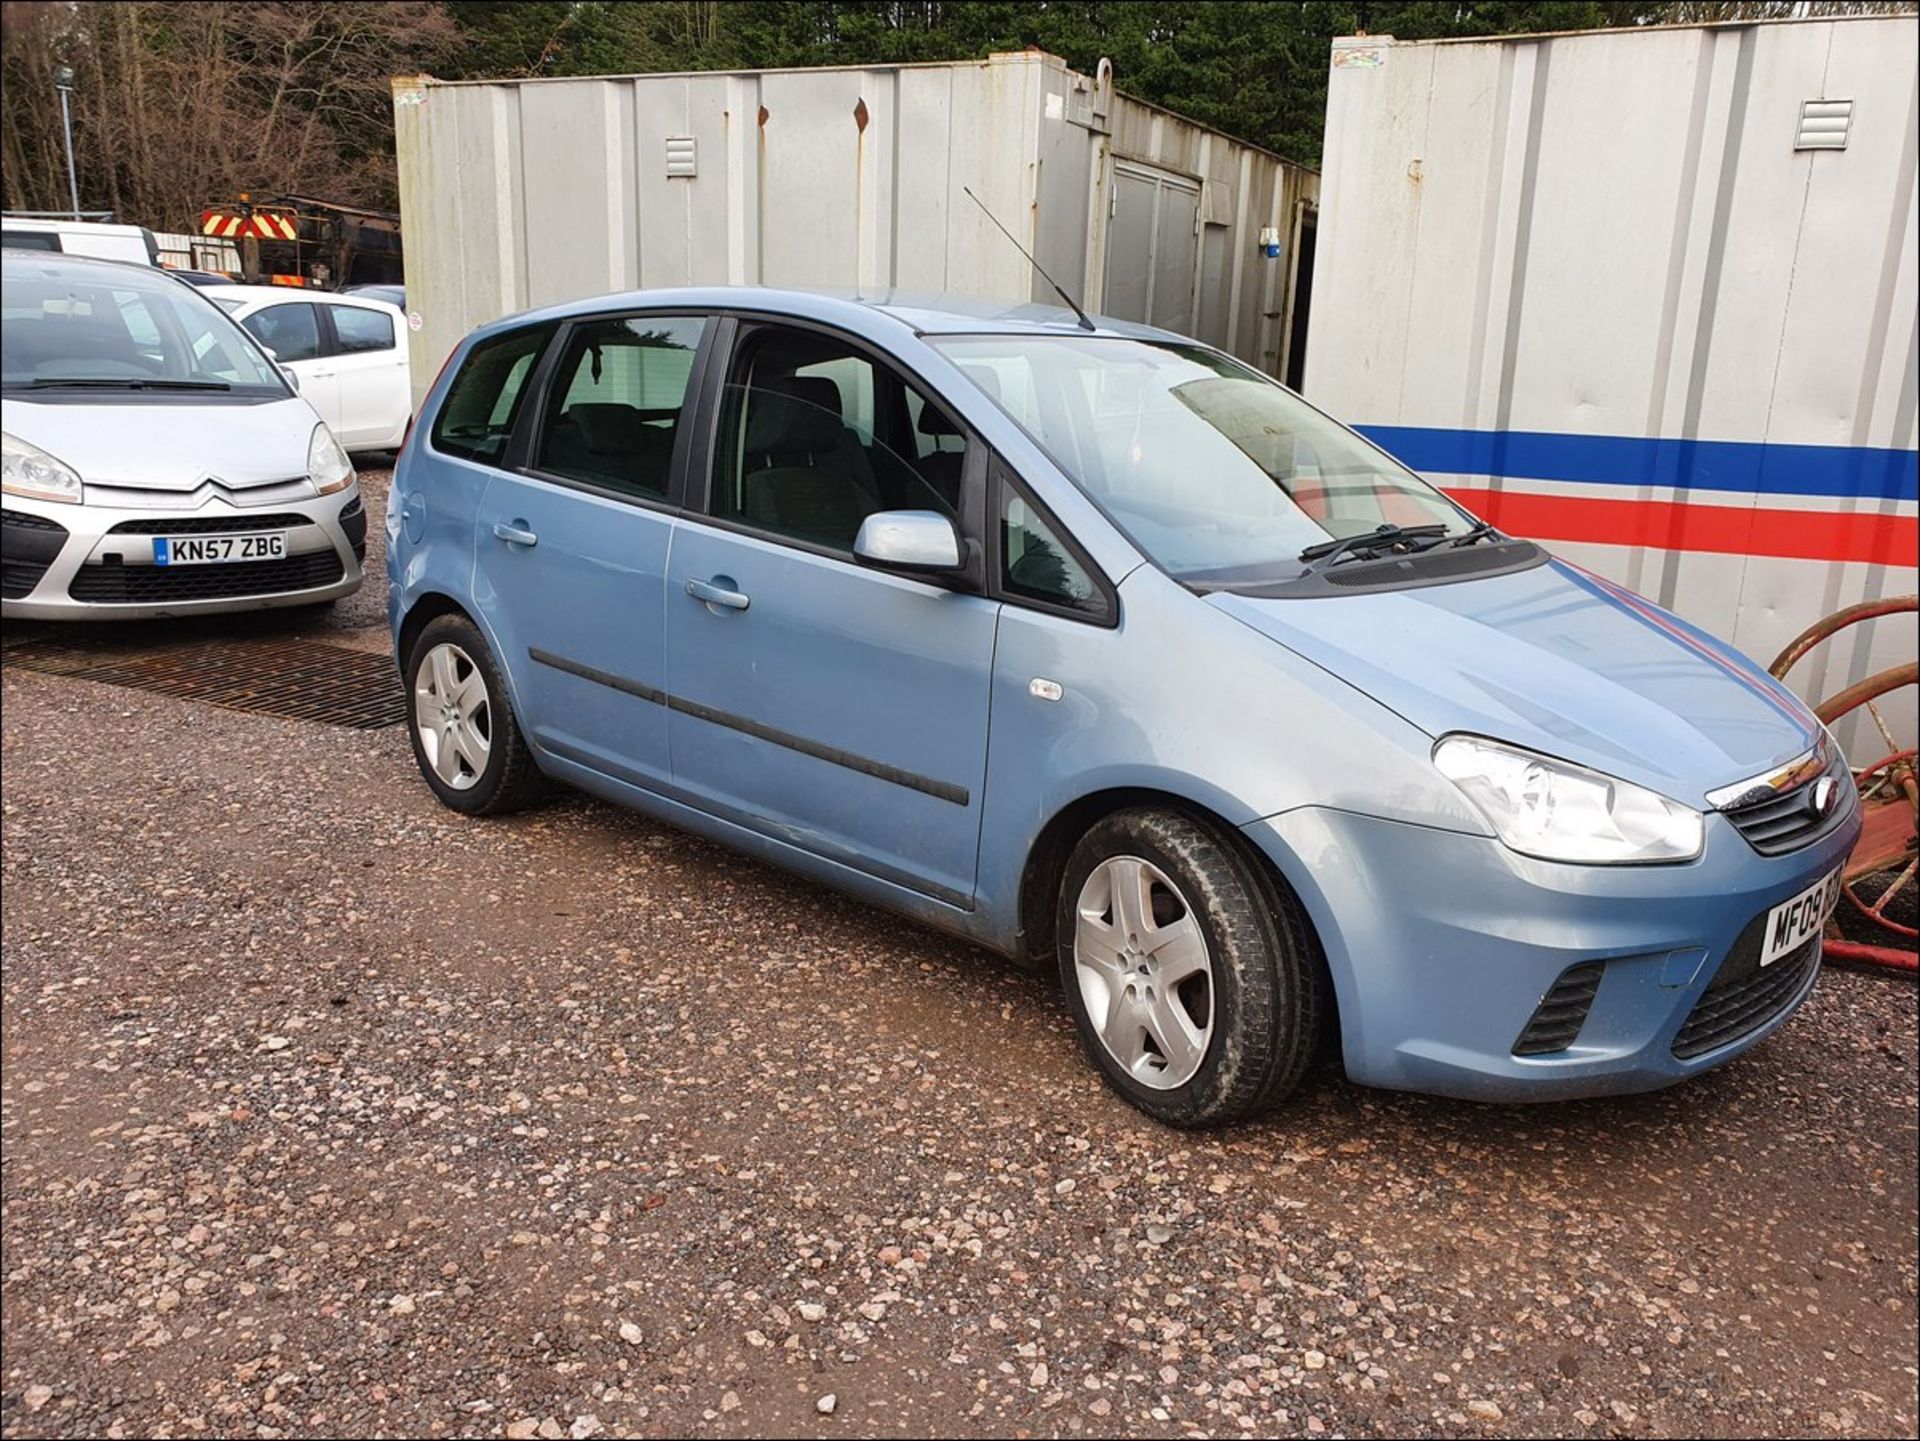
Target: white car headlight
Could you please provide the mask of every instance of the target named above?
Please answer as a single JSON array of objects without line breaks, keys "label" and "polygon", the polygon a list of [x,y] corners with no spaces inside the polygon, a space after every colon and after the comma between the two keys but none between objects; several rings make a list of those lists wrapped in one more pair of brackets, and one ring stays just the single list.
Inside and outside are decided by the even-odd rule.
[{"label": "white car headlight", "polygon": [[79,503],[82,499],[81,477],[74,469],[43,450],[10,434],[0,434],[0,488],[6,493],[44,501]]},{"label": "white car headlight", "polygon": [[1702,852],[1705,820],[1699,812],[1642,787],[1575,765],[1478,737],[1450,735],[1435,746],[1434,763],[1485,815],[1501,841],[1519,853],[1547,860],[1593,864],[1668,862],[1694,859]]},{"label": "white car headlight", "polygon": [[309,477],[319,495],[327,495],[343,489],[354,482],[355,471],[349,458],[324,423],[316,424],[311,436],[308,461]]}]

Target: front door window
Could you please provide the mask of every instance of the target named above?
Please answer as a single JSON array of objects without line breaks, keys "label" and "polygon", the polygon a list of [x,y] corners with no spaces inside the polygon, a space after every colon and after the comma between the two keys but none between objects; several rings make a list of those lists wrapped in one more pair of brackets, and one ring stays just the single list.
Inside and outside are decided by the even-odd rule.
[{"label": "front door window", "polygon": [[[877,512],[912,508],[955,516],[965,441],[956,423],[894,373],[843,342],[812,333],[767,327],[749,335],[736,359],[723,402],[711,508],[715,516],[788,538],[849,553],[864,518]],[[945,438],[924,448],[915,436]]]}]

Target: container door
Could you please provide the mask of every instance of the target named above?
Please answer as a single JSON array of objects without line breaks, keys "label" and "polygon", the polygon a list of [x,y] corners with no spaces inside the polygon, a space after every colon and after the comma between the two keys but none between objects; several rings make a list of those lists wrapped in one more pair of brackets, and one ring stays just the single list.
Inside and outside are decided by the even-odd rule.
[{"label": "container door", "polygon": [[1182,335],[1194,334],[1194,294],[1197,276],[1199,188],[1189,183],[1163,176],[1158,190],[1153,282],[1148,322]]},{"label": "container door", "polygon": [[1105,297],[1100,309],[1114,318],[1145,323],[1149,313],[1153,267],[1153,231],[1157,216],[1157,183],[1152,176],[1116,165],[1107,249]]},{"label": "container door", "polygon": [[1199,185],[1190,179],[1130,162],[1115,162],[1108,237],[1105,294],[1101,309],[1113,317],[1161,326],[1182,334],[1192,334],[1198,246]]}]

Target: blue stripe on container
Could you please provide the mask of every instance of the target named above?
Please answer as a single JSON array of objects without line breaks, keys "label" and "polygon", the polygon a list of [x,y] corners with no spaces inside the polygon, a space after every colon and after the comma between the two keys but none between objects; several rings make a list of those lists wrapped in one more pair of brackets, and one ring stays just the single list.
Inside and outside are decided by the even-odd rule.
[{"label": "blue stripe on container", "polygon": [[1364,424],[1356,428],[1413,469],[1438,474],[1473,475],[1777,495],[1913,500],[1920,496],[1920,452],[1899,449],[1581,435],[1551,432],[1463,430]]}]

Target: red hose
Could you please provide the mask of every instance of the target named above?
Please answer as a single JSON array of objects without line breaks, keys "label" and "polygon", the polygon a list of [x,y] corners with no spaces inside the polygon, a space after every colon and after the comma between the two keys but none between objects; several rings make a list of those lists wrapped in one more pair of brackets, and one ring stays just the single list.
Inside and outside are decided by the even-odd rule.
[{"label": "red hose", "polygon": [[1824,941],[1824,954],[1827,959],[1908,972],[1920,971],[1920,954],[1914,951],[1842,940],[1831,939]]}]

